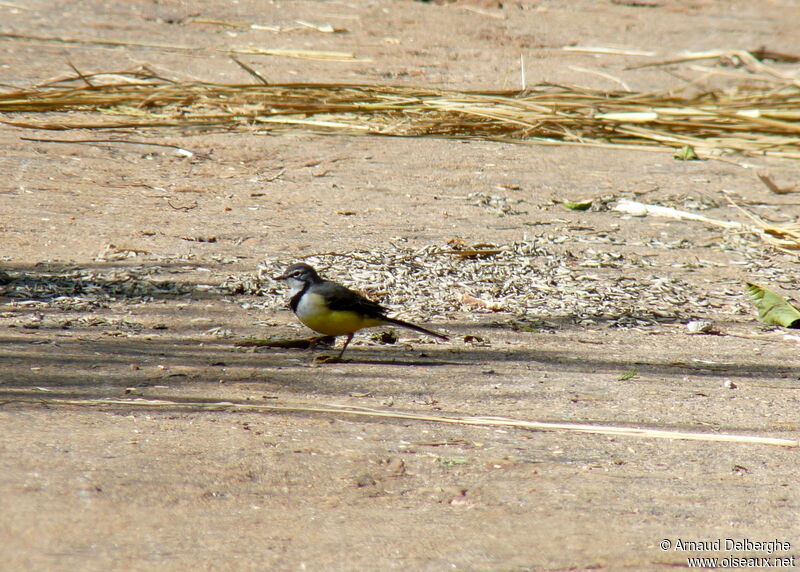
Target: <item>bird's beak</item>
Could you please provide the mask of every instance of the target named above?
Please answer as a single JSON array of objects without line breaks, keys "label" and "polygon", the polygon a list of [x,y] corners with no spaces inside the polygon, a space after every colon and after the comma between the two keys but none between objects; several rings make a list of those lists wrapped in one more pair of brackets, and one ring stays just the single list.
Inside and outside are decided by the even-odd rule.
[{"label": "bird's beak", "polygon": [[285,275],[281,275],[279,276],[273,277],[273,280],[278,281],[287,279],[287,276]]}]

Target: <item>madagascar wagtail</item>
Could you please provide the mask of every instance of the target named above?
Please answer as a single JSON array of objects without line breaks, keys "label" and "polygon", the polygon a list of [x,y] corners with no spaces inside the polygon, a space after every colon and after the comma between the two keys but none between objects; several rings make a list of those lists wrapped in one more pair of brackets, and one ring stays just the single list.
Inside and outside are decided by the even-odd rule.
[{"label": "madagascar wagtail", "polygon": [[341,358],[357,330],[388,324],[400,326],[435,337],[447,340],[447,336],[399,319],[386,316],[386,308],[343,286],[334,282],[322,279],[312,266],[304,263],[297,263],[288,267],[284,274],[275,280],[286,280],[291,288],[290,307],[301,322],[313,330],[327,336],[348,336],[337,359]]}]

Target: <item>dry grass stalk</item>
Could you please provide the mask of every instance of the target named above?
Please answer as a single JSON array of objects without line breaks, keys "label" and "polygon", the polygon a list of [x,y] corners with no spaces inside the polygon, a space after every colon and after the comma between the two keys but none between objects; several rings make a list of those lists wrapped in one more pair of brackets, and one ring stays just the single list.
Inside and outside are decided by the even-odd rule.
[{"label": "dry grass stalk", "polygon": [[625,199],[618,202],[614,209],[633,216],[654,216],[697,221],[724,228],[737,229],[754,234],[762,240],[776,249],[791,254],[797,254],[800,249],[800,224],[796,223],[780,224],[769,223],[746,210],[726,196],[726,198],[730,204],[754,222],[754,225],[746,225],[740,222],[709,218],[703,215],[657,205],[650,205]]},{"label": "dry grass stalk", "polygon": [[473,138],[542,143],[569,143],[587,145],[638,146],[674,148],[692,144],[699,152],[735,151],[800,159],[800,88],[791,84],[771,85],[764,89],[746,88],[730,93],[708,93],[689,98],[657,94],[594,91],[554,85],[540,85],[524,91],[465,92],[428,88],[375,85],[332,84],[221,85],[202,83],[177,83],[143,73],[80,75],[77,87],[66,80],[43,88],[0,94],[0,113],[73,112],[53,120],[36,121],[6,118],[5,123],[21,127],[59,130],[150,127],[260,128],[266,131],[303,128],[326,133]]},{"label": "dry grass stalk", "polygon": [[2,33],[0,38],[48,44],[52,43],[70,46],[120,47],[150,49],[171,52],[179,52],[195,54],[199,52],[205,52],[209,53],[218,52],[233,54],[275,56],[326,61],[371,61],[367,59],[360,59],[351,53],[331,51],[304,50],[273,48],[240,47],[236,48],[200,48],[196,46],[135,42],[109,39],[97,40],[51,37],[9,33]]},{"label": "dry grass stalk", "polygon": [[790,75],[785,74],[762,63],[757,55],[766,58],[775,58],[784,61],[791,61],[792,56],[766,50],[752,53],[744,50],[722,50],[716,49],[707,51],[687,53],[680,57],[632,66],[628,69],[659,66],[710,59],[717,59],[729,61],[742,66],[750,72],[756,74],[763,74],[800,87],[800,81]]},{"label": "dry grass stalk", "polygon": [[206,411],[210,410],[253,411],[269,413],[304,413],[394,419],[477,426],[512,427],[534,430],[571,432],[646,438],[751,444],[791,447],[800,447],[800,441],[762,436],[699,432],[687,432],[657,429],[571,423],[526,421],[500,417],[442,416],[333,405],[320,406],[243,404],[230,402],[185,402],[164,400],[78,399],[42,399],[36,400],[14,399],[2,403],[32,403],[51,406],[96,406],[186,409]]},{"label": "dry grass stalk", "polygon": [[763,240],[778,250],[792,254],[797,254],[800,249],[800,224],[796,223],[780,224],[769,223],[757,216],[751,213],[736,203],[726,196],[730,204],[754,222],[755,227],[751,230]]}]

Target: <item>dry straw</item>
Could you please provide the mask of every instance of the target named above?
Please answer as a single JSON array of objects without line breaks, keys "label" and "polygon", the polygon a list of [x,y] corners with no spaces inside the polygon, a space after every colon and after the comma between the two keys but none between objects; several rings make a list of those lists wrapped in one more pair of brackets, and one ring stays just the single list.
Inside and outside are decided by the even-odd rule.
[{"label": "dry straw", "polygon": [[[336,84],[265,84],[264,78],[253,73],[259,84],[223,85],[204,83],[178,83],[147,73],[124,73],[82,75],[31,89],[0,94],[0,107],[4,123],[21,127],[53,130],[164,127],[228,129],[246,128],[267,131],[303,129],[326,133],[414,137],[421,136],[486,139],[547,144],[573,144],[639,148],[673,148],[691,145],[700,153],[739,152],[800,159],[800,88],[791,81],[681,97],[660,93],[603,92],[560,85],[542,84],[523,91],[471,92],[403,86]],[[44,119],[10,115],[48,113]]]},{"label": "dry straw", "polygon": [[763,436],[702,432],[694,432],[606,425],[530,421],[499,417],[432,415],[335,405],[310,406],[300,405],[270,405],[227,402],[187,402],[153,399],[52,399],[30,400],[6,400],[5,404],[33,403],[49,406],[76,406],[166,409],[187,409],[197,411],[230,411],[284,414],[315,414],[414,421],[475,426],[502,427],[512,427],[531,430],[594,434],[642,438],[769,445],[795,448],[800,446],[800,441]]},{"label": "dry straw", "polygon": [[800,224],[794,223],[786,223],[782,224],[770,223],[756,216],[737,204],[725,194],[725,196],[729,203],[751,220],[754,224],[748,225],[740,222],[711,218],[697,213],[693,213],[658,205],[650,205],[626,199],[620,200],[614,208],[614,210],[635,216],[652,216],[697,221],[728,229],[738,229],[751,233],[779,251],[789,254],[800,254]]}]

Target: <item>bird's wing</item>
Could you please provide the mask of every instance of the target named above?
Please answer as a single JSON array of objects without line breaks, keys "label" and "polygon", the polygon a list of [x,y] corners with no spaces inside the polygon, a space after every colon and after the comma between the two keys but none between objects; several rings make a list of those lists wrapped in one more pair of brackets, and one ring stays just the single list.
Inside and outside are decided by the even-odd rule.
[{"label": "bird's wing", "polygon": [[386,308],[347,288],[333,282],[326,281],[314,287],[314,292],[324,296],[328,301],[329,308],[334,311],[352,311],[369,317],[380,318],[385,317]]}]

